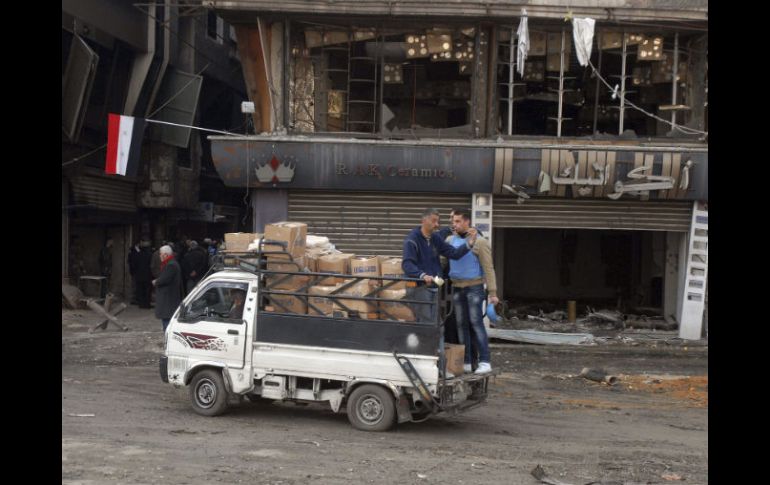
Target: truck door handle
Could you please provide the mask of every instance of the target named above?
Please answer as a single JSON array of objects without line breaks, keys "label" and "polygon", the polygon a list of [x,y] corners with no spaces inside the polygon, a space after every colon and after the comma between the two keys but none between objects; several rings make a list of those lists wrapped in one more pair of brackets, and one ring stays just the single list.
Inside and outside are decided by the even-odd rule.
[{"label": "truck door handle", "polygon": [[231,335],[239,335],[239,334],[238,330],[229,329],[227,333]]}]

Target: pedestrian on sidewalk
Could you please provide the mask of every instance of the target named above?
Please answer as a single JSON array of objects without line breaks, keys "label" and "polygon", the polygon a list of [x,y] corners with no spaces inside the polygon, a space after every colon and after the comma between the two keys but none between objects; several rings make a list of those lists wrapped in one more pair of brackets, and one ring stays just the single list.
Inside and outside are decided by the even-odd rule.
[{"label": "pedestrian on sidewalk", "polygon": [[167,245],[160,248],[161,269],[159,277],[152,282],[157,289],[156,298],[155,314],[157,318],[161,319],[164,333],[171,319],[182,299],[182,271],[179,264],[175,259],[173,251],[171,247]]}]

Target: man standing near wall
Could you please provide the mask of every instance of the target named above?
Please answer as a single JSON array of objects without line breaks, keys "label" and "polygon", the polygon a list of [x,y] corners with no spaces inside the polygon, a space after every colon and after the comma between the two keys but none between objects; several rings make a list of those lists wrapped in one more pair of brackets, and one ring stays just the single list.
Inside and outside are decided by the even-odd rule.
[{"label": "man standing near wall", "polygon": [[449,239],[451,247],[462,247],[469,236],[475,238],[472,252],[459,259],[449,261],[450,269],[449,273],[453,286],[452,296],[458,327],[458,332],[465,346],[465,359],[464,370],[470,373],[474,348],[479,351],[479,365],[475,372],[479,374],[491,371],[491,362],[487,335],[483,320],[483,308],[487,302],[483,283],[486,283],[489,294],[489,303],[494,304],[498,303],[496,281],[490,246],[487,240],[476,235],[470,227],[470,213],[466,210],[458,210],[453,217],[453,224],[456,234]]}]

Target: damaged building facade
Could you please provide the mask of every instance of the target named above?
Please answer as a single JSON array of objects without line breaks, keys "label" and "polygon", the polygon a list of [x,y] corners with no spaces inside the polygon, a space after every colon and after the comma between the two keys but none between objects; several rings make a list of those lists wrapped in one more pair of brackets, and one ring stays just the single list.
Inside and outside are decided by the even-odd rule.
[{"label": "damaged building facade", "polygon": [[[333,2],[244,0],[204,2],[235,27],[249,99],[255,103],[254,123],[260,135],[245,139],[211,136],[212,160],[227,186],[250,188],[256,233],[267,223],[286,219],[307,222],[309,232],[330,237],[340,250],[362,254],[400,254],[404,235],[418,223],[420,210],[434,206],[447,215],[452,207],[472,207],[474,224],[492,239],[502,297],[510,302],[577,300],[579,305],[651,309],[678,325],[682,338],[700,338],[706,297],[708,211],[707,2],[631,1],[550,2],[342,1]],[[578,52],[585,52],[585,38],[573,35],[573,18],[595,20],[588,65],[581,65]]]},{"label": "damaged building facade", "polygon": [[155,248],[164,240],[188,236],[192,238],[216,237],[240,229],[245,209],[241,190],[227,189],[212,165],[208,138],[188,128],[147,124],[143,138],[140,164],[137,176],[105,175],[105,161],[108,113],[244,132],[245,121],[239,107],[246,95],[233,29],[213,12],[196,5],[182,6],[170,0],[140,4],[126,0],[62,1],[62,281],[77,285],[81,276],[100,275],[98,255],[108,237],[113,239],[110,291],[123,295],[130,295],[131,281],[126,262],[130,246],[141,238],[151,240]]}]

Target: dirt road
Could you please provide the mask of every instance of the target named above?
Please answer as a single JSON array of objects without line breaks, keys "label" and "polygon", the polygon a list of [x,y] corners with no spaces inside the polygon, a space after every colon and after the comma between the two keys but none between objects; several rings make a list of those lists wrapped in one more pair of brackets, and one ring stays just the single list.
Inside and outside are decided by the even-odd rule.
[{"label": "dirt road", "polygon": [[[461,416],[400,425],[391,433],[364,433],[351,428],[344,413],[335,414],[319,405],[301,407],[290,404],[239,404],[222,417],[205,418],[192,413],[185,390],[176,390],[160,381],[156,362],[163,342],[159,323],[149,311],[130,306],[120,317],[131,329],[124,333],[111,326],[108,330],[89,335],[87,328],[98,320],[90,310],[62,310],[62,476],[64,484],[141,483],[192,484],[219,483],[296,484],[379,483],[470,484],[489,483],[536,484],[530,470],[540,463],[550,476],[571,485],[610,479],[646,483],[707,483],[708,409],[707,346],[602,345],[593,347],[493,346],[493,366],[504,370],[493,385],[488,404]],[[620,384],[612,387],[573,377],[585,366],[599,366],[621,377]]]}]

